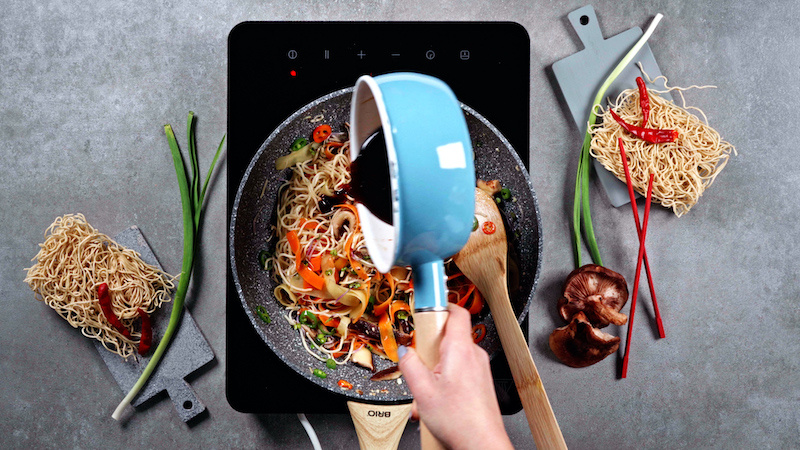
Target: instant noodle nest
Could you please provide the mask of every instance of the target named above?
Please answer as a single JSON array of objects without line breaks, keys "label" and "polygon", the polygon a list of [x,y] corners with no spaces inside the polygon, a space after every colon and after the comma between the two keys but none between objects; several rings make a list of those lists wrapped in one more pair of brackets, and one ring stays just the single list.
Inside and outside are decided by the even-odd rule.
[{"label": "instant noodle nest", "polygon": [[649,90],[651,112],[646,128],[678,130],[678,138],[673,142],[658,144],[650,144],[625,131],[611,116],[609,109],[613,109],[626,123],[641,126],[643,117],[639,101],[638,89],[624,90],[603,112],[602,121],[593,127],[590,153],[608,170],[625,183],[626,179],[618,145],[618,138],[622,138],[634,189],[642,195],[646,192],[650,173],[654,174],[652,200],[672,210],[679,217],[687,213],[696,203],[724,167],[735,148],[729,143],[721,139],[720,134],[707,124],[707,119],[701,120],[695,115],[662,97],[655,91]]},{"label": "instant noodle nest", "polygon": [[[35,264],[27,270],[25,281],[35,293],[37,300],[42,300],[75,328],[80,328],[83,335],[100,341],[105,348],[126,358],[134,353],[141,334],[131,327],[139,316],[137,307],[151,315],[163,302],[168,302],[175,278],[144,262],[136,252],[121,246],[92,227],[82,214],[73,215],[69,214],[55,219],[45,233],[46,238],[34,260]],[[110,324],[103,314],[98,300],[97,287],[102,283],[107,283],[114,313],[131,332],[130,339],[124,336]]]}]

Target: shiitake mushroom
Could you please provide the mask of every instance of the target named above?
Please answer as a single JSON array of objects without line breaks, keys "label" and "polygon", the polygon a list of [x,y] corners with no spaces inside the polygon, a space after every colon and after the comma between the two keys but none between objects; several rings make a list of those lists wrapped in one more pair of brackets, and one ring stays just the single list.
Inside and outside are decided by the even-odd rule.
[{"label": "shiitake mushroom", "polygon": [[622,325],[627,322],[627,316],[619,312],[628,300],[627,284],[623,276],[605,267],[593,264],[587,264],[573,271],[567,277],[562,296],[558,303],[559,314],[569,324],[552,332],[549,339],[551,349],[560,360],[571,367],[584,367],[597,363],[619,349],[620,338],[598,330],[611,324]]}]

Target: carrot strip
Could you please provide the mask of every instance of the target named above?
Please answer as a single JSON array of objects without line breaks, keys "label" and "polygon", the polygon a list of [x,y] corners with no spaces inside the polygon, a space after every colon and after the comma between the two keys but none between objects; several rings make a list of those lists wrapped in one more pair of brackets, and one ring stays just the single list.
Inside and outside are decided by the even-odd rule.
[{"label": "carrot strip", "polygon": [[318,254],[309,258],[308,257],[309,267],[315,272],[320,272],[321,268],[321,254]]},{"label": "carrot strip", "polygon": [[391,299],[388,299],[383,302],[379,304],[377,304],[373,306],[373,313],[378,316],[383,315],[385,314],[389,307],[392,302]]},{"label": "carrot strip", "polygon": [[381,315],[379,322],[379,328],[381,341],[384,351],[389,359],[394,362],[398,362],[399,358],[397,352],[398,347],[394,335],[392,324],[388,315]]},{"label": "carrot strip", "polygon": [[630,314],[630,319],[628,323],[628,330],[626,338],[626,343],[625,354],[623,359],[622,372],[621,377],[626,379],[630,348],[632,330],[639,284],[642,264],[644,255],[646,234],[649,217],[652,194],[652,187],[654,175],[651,172],[648,186],[644,216],[642,226],[642,231],[640,237],[640,245],[637,259],[637,263]]},{"label": "carrot strip", "polygon": [[354,269],[361,279],[366,280],[368,276],[361,263],[354,259],[352,255],[352,244],[355,234],[351,234],[347,240],[345,244],[345,251],[348,259],[352,268]]},{"label": "carrot strip", "polygon": [[295,230],[290,230],[287,234],[287,239],[289,242],[291,248],[295,255],[296,270],[303,280],[316,289],[321,290],[323,289],[325,282],[324,278],[313,271],[310,267],[310,262],[305,261],[301,252],[299,239]]},{"label": "carrot strip", "polygon": [[356,311],[355,315],[351,316],[352,323],[358,321],[362,316],[366,310],[367,306],[369,303],[368,299],[370,290],[370,282],[367,280],[363,288],[367,295],[360,297],[364,299],[361,303],[358,310]]},{"label": "carrot strip", "polygon": [[[636,225],[637,234],[641,239],[642,229],[640,223],[638,211],[636,204],[635,196],[629,169],[625,152],[622,138],[619,138],[619,144],[622,161],[626,177],[627,184],[635,221]],[[656,322],[660,338],[665,338],[665,333],[661,316],[657,301],[653,279],[647,254],[645,249],[644,258],[644,264],[654,310]]]},{"label": "carrot strip", "polygon": [[357,210],[355,206],[347,203],[341,203],[343,204],[334,205],[334,208],[344,208],[348,209],[354,214],[356,218],[358,223],[360,224],[359,216]]},{"label": "carrot strip", "polygon": [[411,309],[409,304],[403,301],[395,301],[390,305],[389,312],[389,317],[392,322],[394,322],[396,313],[400,311],[405,311],[411,314]]},{"label": "carrot strip", "polygon": [[293,253],[297,254],[299,251],[300,245],[298,236],[295,230],[288,231],[286,236],[291,249]]},{"label": "carrot strip", "polygon": [[473,299],[471,304],[468,310],[472,316],[473,315],[480,313],[484,305],[483,301],[482,296],[477,288],[473,290]]},{"label": "carrot strip", "polygon": [[319,224],[317,221],[305,219],[301,219],[300,224],[301,224],[300,229],[307,230],[312,230],[316,228]]}]

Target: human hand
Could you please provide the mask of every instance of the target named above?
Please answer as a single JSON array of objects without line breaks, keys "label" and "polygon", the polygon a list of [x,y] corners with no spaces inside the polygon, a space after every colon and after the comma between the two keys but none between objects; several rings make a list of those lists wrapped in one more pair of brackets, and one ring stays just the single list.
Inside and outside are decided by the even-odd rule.
[{"label": "human hand", "polygon": [[492,449],[513,448],[505,430],[494,388],[488,354],[473,342],[471,334],[471,319],[468,311],[451,303],[439,350],[440,357],[439,362],[431,371],[423,362],[413,348],[401,348],[399,365],[415,399],[411,415],[416,419],[421,418],[433,435],[449,448],[465,449],[469,448]]}]

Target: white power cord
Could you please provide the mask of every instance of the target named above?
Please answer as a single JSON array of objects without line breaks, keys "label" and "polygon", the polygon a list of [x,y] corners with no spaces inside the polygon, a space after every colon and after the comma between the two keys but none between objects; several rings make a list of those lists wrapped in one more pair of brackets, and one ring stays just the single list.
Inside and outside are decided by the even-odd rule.
[{"label": "white power cord", "polygon": [[314,450],[321,450],[321,446],[317,435],[314,429],[306,417],[304,413],[298,413],[297,416],[309,437],[312,443]]}]

